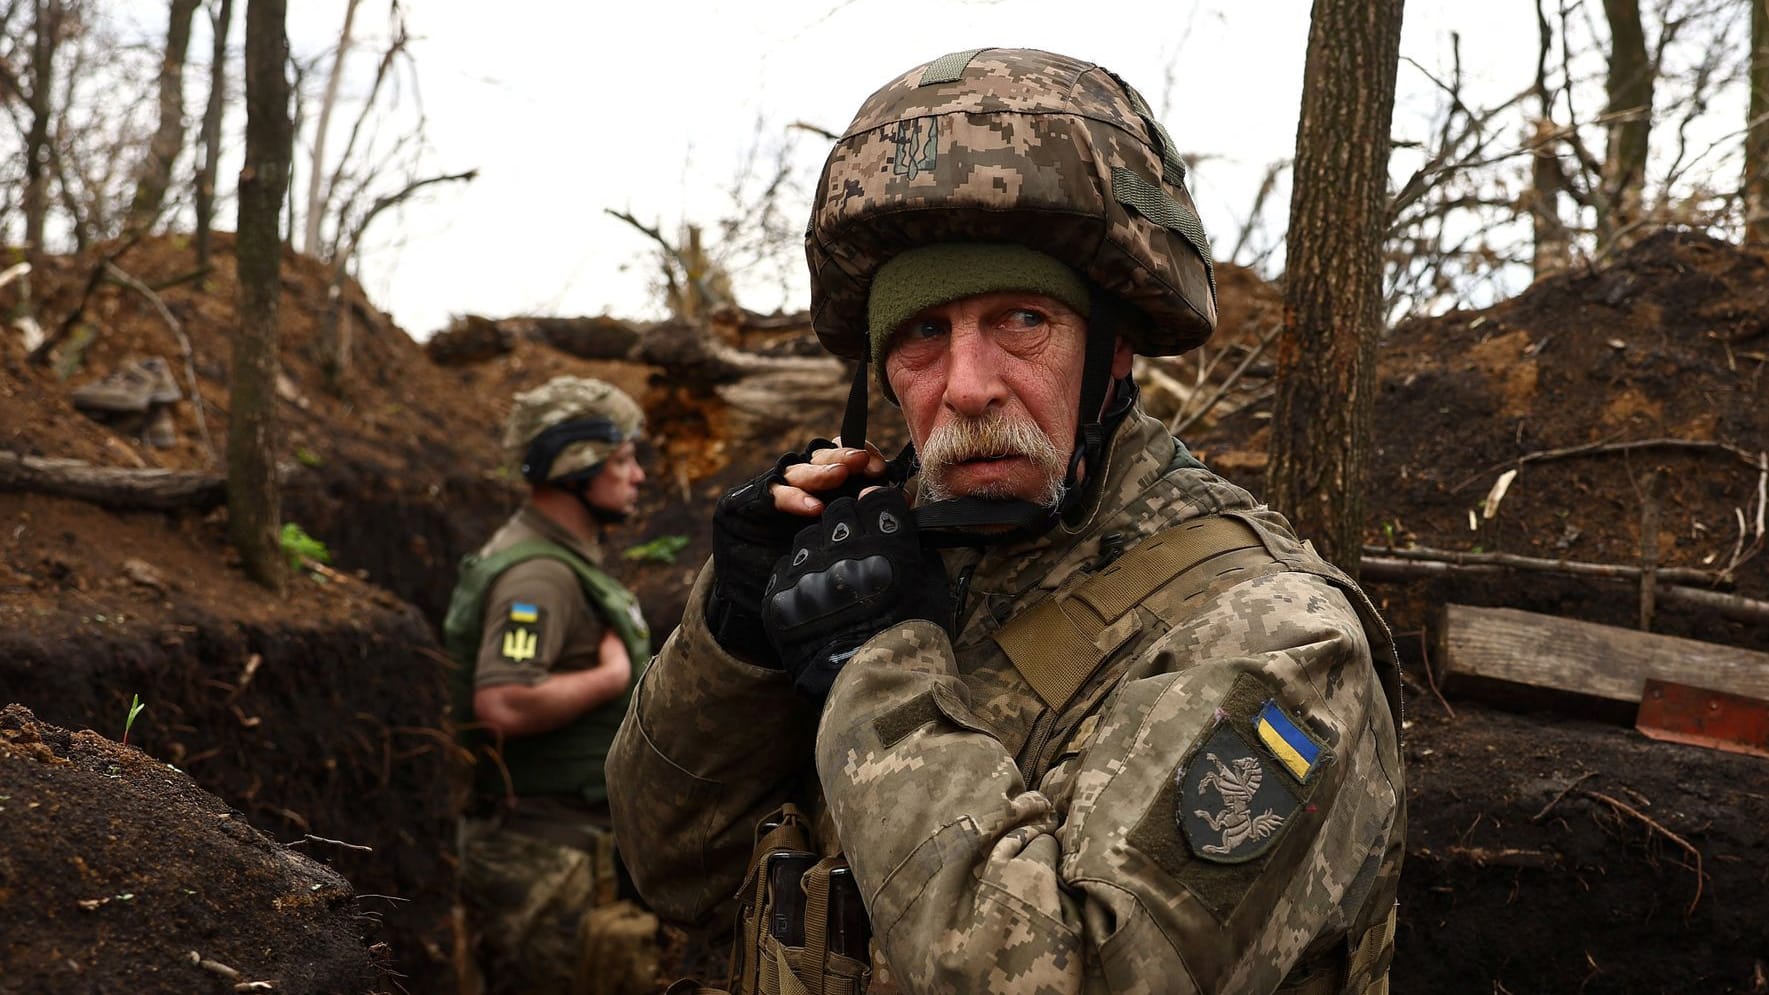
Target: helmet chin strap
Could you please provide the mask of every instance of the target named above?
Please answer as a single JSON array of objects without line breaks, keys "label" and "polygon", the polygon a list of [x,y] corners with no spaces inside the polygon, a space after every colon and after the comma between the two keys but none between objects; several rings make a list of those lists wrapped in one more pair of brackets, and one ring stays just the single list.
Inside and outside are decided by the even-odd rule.
[{"label": "helmet chin strap", "polygon": [[[1099,468],[1110,429],[1101,412],[1111,380],[1111,366],[1125,307],[1116,297],[1092,286],[1075,441],[1062,486],[1062,495],[1055,508],[1023,500],[960,497],[917,505],[914,518],[927,544],[940,547],[992,545],[1033,538],[1047,531],[1081,499],[1080,474],[1081,467]],[[840,427],[843,447],[864,448],[868,414],[868,381],[871,367],[870,356],[860,357]],[[887,476],[893,484],[901,484],[919,465],[912,442],[890,463]],[[1127,409],[1125,404],[1115,406],[1115,415]]]},{"label": "helmet chin strap", "polygon": [[631,515],[626,512],[608,510],[596,505],[590,500],[589,492],[595,478],[601,471],[602,467],[598,465],[565,478],[558,478],[548,483],[565,491],[575,497],[582,508],[595,520],[604,525],[620,524],[630,519]]}]

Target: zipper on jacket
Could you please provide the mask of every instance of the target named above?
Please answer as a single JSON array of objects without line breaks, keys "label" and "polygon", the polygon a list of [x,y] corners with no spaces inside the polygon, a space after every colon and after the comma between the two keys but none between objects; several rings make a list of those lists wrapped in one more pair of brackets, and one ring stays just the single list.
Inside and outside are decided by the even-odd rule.
[{"label": "zipper on jacket", "polygon": [[1043,772],[1039,770],[1041,756],[1047,746],[1056,723],[1057,714],[1046,707],[1035,721],[1031,732],[1028,737],[1026,747],[1022,749],[1021,754],[1024,759],[1019,766],[1025,790],[1036,790],[1037,786],[1034,780],[1035,773],[1041,776]]},{"label": "zipper on jacket", "polygon": [[978,562],[974,562],[961,569],[952,593],[953,615],[953,630],[955,634],[963,631],[965,625],[966,605],[971,579]]}]

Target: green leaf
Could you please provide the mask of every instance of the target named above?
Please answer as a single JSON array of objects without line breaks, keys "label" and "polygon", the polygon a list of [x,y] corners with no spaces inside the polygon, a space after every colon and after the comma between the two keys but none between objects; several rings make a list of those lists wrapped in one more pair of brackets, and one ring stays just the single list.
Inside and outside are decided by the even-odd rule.
[{"label": "green leaf", "polygon": [[330,562],[329,552],[324,543],[307,534],[298,524],[290,522],[283,524],[280,535],[280,545],[292,569],[299,567],[304,559],[324,564]]},{"label": "green leaf", "polygon": [[626,559],[651,562],[674,563],[678,554],[689,544],[689,536],[679,534],[672,534],[660,536],[645,542],[627,548],[623,554]]},{"label": "green leaf", "polygon": [[127,713],[121,744],[127,745],[128,737],[133,724],[140,712],[145,709],[146,703],[141,701],[138,694],[132,694],[132,701],[131,706]]}]

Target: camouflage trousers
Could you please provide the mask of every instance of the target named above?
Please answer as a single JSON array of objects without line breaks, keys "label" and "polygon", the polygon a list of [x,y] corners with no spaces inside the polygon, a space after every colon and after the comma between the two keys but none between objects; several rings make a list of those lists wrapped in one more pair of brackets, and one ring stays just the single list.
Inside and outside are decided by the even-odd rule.
[{"label": "camouflage trousers", "polygon": [[573,827],[584,843],[574,846],[507,828],[496,818],[464,818],[459,825],[460,891],[472,964],[461,981],[462,995],[634,995],[654,991],[658,954],[656,918],[632,903],[618,900],[614,840],[610,830],[592,826]]}]

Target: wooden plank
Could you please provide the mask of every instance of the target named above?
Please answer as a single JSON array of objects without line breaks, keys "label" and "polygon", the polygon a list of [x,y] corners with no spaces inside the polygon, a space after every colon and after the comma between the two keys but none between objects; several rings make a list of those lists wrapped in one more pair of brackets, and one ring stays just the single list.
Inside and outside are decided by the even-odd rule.
[{"label": "wooden plank", "polygon": [[1445,672],[1623,702],[1640,702],[1648,678],[1759,698],[1769,698],[1769,654],[1687,639],[1642,632],[1504,608],[1484,608],[1450,604],[1445,607],[1441,655]]}]

